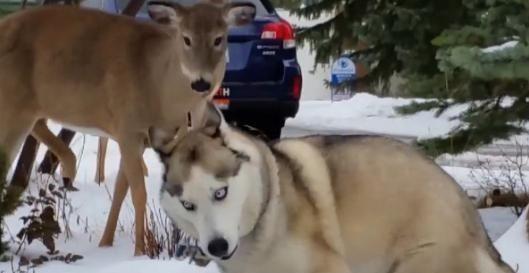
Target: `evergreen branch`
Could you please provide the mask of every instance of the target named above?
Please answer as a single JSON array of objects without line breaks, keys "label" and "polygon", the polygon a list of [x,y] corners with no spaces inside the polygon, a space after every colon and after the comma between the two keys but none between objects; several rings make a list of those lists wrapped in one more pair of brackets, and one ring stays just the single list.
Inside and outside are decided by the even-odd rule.
[{"label": "evergreen branch", "polygon": [[343,5],[341,1],[331,0],[321,0],[317,2],[312,4],[310,4],[305,6],[294,10],[290,13],[300,16],[305,17],[309,19],[313,19],[318,17],[324,12],[330,12],[332,13],[337,11]]},{"label": "evergreen branch", "polygon": [[451,133],[446,137],[440,137],[417,141],[418,146],[422,148],[429,156],[436,157],[444,153],[459,154],[468,150],[474,149],[480,146],[492,143],[495,139],[505,139],[514,134],[518,134],[525,131],[523,128],[507,124],[497,124],[499,125],[467,129],[461,129]]},{"label": "evergreen branch", "polygon": [[396,112],[403,115],[409,115],[417,113],[423,111],[427,111],[438,108],[444,109],[448,108],[448,104],[449,105],[446,101],[442,100],[436,100],[434,101],[428,101],[420,102],[414,101],[411,103],[407,105],[399,106],[395,107]]}]

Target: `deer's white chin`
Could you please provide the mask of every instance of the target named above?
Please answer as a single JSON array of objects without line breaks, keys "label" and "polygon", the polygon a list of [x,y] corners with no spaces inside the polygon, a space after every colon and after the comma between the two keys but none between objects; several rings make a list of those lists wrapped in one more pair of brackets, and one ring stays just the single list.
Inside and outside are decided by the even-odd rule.
[{"label": "deer's white chin", "polygon": [[197,73],[189,69],[185,64],[182,63],[180,64],[182,73],[188,78],[190,82],[193,82],[199,79],[200,79],[200,75]]}]

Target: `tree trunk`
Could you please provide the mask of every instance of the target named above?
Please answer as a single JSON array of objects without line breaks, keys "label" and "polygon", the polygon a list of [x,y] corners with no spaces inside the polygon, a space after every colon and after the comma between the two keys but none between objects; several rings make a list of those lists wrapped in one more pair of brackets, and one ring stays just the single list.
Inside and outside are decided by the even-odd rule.
[{"label": "tree trunk", "polygon": [[128,4],[122,12],[123,15],[131,16],[134,17],[139,11],[145,2],[145,0],[130,0]]},{"label": "tree trunk", "polygon": [[526,225],[527,237],[529,241],[529,204],[526,209]]},{"label": "tree trunk", "polygon": [[30,179],[31,171],[38,150],[39,142],[31,135],[27,137],[22,149],[16,168],[14,172],[10,186],[20,187],[18,188],[26,189]]}]

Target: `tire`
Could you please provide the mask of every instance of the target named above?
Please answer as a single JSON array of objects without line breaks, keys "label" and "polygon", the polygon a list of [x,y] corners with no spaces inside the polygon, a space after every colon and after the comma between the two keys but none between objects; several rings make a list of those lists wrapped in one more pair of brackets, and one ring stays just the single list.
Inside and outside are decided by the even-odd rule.
[{"label": "tire", "polygon": [[271,140],[275,140],[280,138],[281,137],[281,133],[283,126],[284,125],[274,124],[267,124],[266,127],[263,127],[263,131],[266,136]]},{"label": "tire", "polygon": [[270,140],[275,140],[280,138],[282,129],[284,126],[285,122],[285,118],[281,117],[276,117],[274,118],[263,118],[256,121],[255,127],[262,131]]},{"label": "tire", "polygon": [[239,116],[233,116],[232,119],[233,124],[248,133],[266,140],[275,140],[280,138],[282,129],[285,123],[285,117],[257,117],[253,116],[252,119],[244,119]]}]

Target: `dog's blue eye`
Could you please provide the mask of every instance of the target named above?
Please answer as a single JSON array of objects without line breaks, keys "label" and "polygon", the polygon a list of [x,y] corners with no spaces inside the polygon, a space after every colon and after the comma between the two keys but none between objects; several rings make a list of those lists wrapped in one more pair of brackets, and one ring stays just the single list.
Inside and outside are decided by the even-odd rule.
[{"label": "dog's blue eye", "polygon": [[186,201],[181,201],[182,206],[187,210],[190,211],[194,211],[196,209],[194,204],[190,202]]},{"label": "dog's blue eye", "polygon": [[221,201],[225,199],[228,193],[228,186],[221,188],[215,191],[214,196],[214,197],[216,201]]}]

